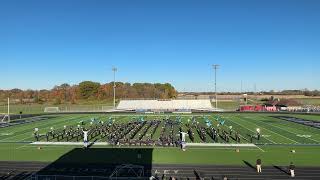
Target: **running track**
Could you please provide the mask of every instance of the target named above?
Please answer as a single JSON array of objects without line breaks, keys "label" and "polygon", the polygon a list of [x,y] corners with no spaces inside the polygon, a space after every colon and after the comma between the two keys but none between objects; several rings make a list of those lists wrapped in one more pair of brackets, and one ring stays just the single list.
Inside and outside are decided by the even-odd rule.
[{"label": "running track", "polygon": [[[274,180],[281,179],[291,179],[286,172],[287,171],[286,167],[263,167],[263,174],[257,174],[254,169],[248,163],[247,166],[239,167],[241,166],[207,166],[199,165],[195,166],[175,165],[152,165],[152,174],[157,173],[159,178],[164,177],[168,180],[170,176],[174,176],[177,179],[201,179],[199,178],[219,180],[226,176],[232,180],[257,180],[270,179]],[[32,162],[0,162],[0,180],[20,180],[27,179],[33,173],[35,173],[48,166],[48,163]],[[69,167],[61,167],[49,170],[48,174],[63,175],[91,175],[108,177],[113,172],[113,168],[108,168],[108,165],[101,167],[102,166],[96,167],[93,166],[89,167]],[[297,176],[296,176],[295,180],[316,180],[320,179],[320,168],[315,167],[309,168],[297,168],[296,171]],[[90,178],[81,178],[81,180],[88,179],[92,179]]]}]

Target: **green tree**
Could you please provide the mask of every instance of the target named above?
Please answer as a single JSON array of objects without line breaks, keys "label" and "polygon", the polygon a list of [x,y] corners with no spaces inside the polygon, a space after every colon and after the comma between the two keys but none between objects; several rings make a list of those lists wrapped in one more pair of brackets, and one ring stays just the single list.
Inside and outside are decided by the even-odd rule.
[{"label": "green tree", "polygon": [[96,98],[100,87],[100,83],[89,81],[84,81],[79,84],[80,95],[82,99]]}]

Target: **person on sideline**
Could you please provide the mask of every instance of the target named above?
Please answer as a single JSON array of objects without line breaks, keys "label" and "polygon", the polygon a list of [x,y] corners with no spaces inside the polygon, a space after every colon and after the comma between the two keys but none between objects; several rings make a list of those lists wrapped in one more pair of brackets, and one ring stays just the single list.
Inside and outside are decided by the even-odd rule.
[{"label": "person on sideline", "polygon": [[295,176],[295,164],[294,166],[293,162],[291,162],[289,168],[291,177],[294,178]]},{"label": "person on sideline", "polygon": [[84,140],[83,138],[84,144],[84,148],[88,148],[88,133],[90,132],[84,129],[82,132],[83,132],[83,136]]},{"label": "person on sideline", "polygon": [[261,159],[257,159],[256,164],[258,174],[259,173],[263,172],[262,171],[262,160]]}]

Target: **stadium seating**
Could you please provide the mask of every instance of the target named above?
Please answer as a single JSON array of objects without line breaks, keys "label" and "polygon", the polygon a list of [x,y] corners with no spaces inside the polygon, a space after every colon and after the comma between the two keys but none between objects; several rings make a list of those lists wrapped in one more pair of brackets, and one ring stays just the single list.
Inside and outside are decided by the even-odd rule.
[{"label": "stadium seating", "polygon": [[117,110],[127,110],[125,111],[131,110],[142,111],[140,110],[159,111],[175,111],[186,110],[207,111],[215,111],[215,110],[212,106],[210,100],[121,100],[117,108]]}]

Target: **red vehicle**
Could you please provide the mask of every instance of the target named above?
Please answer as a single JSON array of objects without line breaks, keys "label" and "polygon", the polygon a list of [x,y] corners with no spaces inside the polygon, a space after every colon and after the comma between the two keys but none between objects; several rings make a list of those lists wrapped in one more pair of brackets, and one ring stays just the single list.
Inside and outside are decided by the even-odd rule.
[{"label": "red vehicle", "polygon": [[245,106],[240,106],[240,111],[243,112],[249,111],[253,112],[260,111],[265,111],[267,110],[265,106],[263,105],[243,105]]}]

